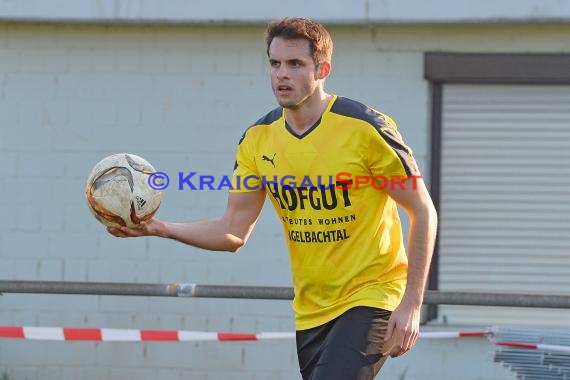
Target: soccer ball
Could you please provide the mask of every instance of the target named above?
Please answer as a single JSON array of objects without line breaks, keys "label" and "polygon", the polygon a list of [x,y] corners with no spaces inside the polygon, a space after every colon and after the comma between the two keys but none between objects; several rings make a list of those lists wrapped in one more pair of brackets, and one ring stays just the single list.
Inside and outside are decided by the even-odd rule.
[{"label": "soccer ball", "polygon": [[135,227],[142,221],[149,220],[156,212],[160,205],[162,193],[149,185],[149,176],[156,171],[145,159],[136,155],[125,153],[121,153],[108,156],[95,165],[87,179],[86,194],[87,202],[90,210],[97,220],[107,226],[112,227],[126,226]]}]

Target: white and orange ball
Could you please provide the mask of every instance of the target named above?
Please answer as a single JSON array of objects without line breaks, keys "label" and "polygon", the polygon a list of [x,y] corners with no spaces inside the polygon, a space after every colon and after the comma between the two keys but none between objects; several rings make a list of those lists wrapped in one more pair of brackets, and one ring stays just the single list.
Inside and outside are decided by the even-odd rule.
[{"label": "white and orange ball", "polygon": [[143,158],[133,154],[125,153],[109,155],[94,166],[87,180],[86,193],[87,202],[90,210],[98,221],[109,227],[117,227],[122,226],[135,227],[142,222],[151,219],[160,206],[162,193],[149,185],[149,177],[156,171],[151,164]]}]

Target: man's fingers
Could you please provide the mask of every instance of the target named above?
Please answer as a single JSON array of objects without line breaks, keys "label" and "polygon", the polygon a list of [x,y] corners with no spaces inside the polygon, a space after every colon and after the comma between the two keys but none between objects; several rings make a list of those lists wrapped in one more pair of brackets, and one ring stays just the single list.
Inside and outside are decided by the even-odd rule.
[{"label": "man's fingers", "polygon": [[416,344],[419,334],[419,332],[418,331],[414,331],[414,333],[412,335],[409,348],[410,349]]},{"label": "man's fingers", "polygon": [[121,227],[120,229],[122,233],[123,233],[125,237],[136,237],[145,236],[145,230],[142,228],[137,228]]},{"label": "man's fingers", "polygon": [[413,336],[413,332],[408,330],[405,333],[402,345],[402,350],[406,352],[411,348],[412,344]]},{"label": "man's fingers", "polygon": [[395,345],[390,353],[390,357],[397,357],[402,355],[406,353],[411,350],[417,340],[418,334],[416,331],[405,330],[400,332],[400,338],[398,344]]},{"label": "man's fingers", "polygon": [[113,227],[107,227],[107,231],[112,235],[116,237],[121,237],[122,233],[120,230],[120,229]]},{"label": "man's fingers", "polygon": [[387,323],[387,326],[386,331],[384,337],[384,342],[382,348],[382,353],[383,355],[390,354],[394,348],[394,346],[396,343],[396,334],[394,333],[395,327],[395,321],[391,319],[389,319]]},{"label": "man's fingers", "polygon": [[395,344],[396,343],[391,352],[391,357],[396,357],[402,355],[405,350],[406,339],[407,331],[403,327],[401,328],[397,328],[395,331],[396,340]]},{"label": "man's fingers", "polygon": [[146,234],[145,233],[142,229],[138,228],[120,227],[108,227],[107,230],[109,233],[116,237],[126,238],[127,237],[136,237],[143,236]]},{"label": "man's fingers", "polygon": [[392,346],[389,352],[389,353],[391,357],[395,357],[399,355],[399,353],[402,349],[403,342],[404,338],[404,332],[401,327],[397,326],[393,329],[393,335],[391,340],[392,342]]}]

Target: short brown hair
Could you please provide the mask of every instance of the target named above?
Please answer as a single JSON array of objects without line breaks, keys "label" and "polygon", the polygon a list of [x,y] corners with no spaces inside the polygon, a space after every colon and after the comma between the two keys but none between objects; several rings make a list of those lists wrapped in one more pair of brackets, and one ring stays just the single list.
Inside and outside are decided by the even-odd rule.
[{"label": "short brown hair", "polygon": [[295,39],[304,39],[309,42],[310,52],[312,58],[317,65],[326,60],[330,62],[332,55],[333,47],[333,43],[329,33],[320,23],[306,18],[284,18],[282,19],[273,21],[268,24],[265,35],[267,47],[267,54],[269,57],[269,48],[274,38],[278,37],[290,40]]}]

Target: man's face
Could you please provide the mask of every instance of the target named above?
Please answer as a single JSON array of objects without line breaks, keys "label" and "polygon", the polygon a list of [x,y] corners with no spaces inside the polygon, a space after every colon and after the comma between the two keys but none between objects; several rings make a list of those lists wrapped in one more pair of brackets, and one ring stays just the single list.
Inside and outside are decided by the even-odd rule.
[{"label": "man's face", "polygon": [[310,54],[309,42],[303,39],[298,39],[290,40],[277,37],[272,40],[269,49],[270,75],[272,88],[278,102],[283,108],[297,109],[314,93],[320,81],[317,77],[316,66]]}]

